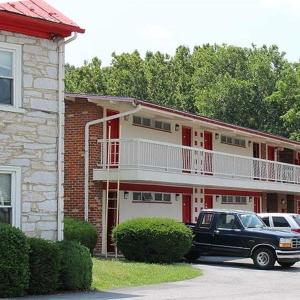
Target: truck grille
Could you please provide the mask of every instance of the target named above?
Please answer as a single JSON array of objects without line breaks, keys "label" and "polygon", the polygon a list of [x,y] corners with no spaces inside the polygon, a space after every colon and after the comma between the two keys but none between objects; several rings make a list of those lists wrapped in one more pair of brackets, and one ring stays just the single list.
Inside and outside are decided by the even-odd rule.
[{"label": "truck grille", "polygon": [[292,247],[295,248],[300,248],[300,239],[296,238],[295,237],[292,241]]}]

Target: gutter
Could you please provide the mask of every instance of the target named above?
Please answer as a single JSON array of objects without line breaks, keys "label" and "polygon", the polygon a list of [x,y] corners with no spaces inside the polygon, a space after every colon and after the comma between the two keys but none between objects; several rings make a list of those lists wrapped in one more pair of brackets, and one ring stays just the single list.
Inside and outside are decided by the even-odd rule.
[{"label": "gutter", "polygon": [[64,55],[65,45],[73,41],[78,37],[76,31],[73,36],[66,40],[60,40],[58,43],[58,85],[59,83],[58,90],[58,151],[58,192],[57,215],[57,237],[58,241],[63,240],[64,236],[63,231],[63,213],[64,205],[63,207],[64,199],[64,191],[63,187],[64,181],[64,172],[63,168],[64,160]]},{"label": "gutter", "polygon": [[94,125],[99,124],[126,116],[133,114],[141,110],[142,106],[139,104],[135,109],[125,112],[117,114],[112,116],[106,117],[88,122],[86,123],[85,128],[85,139],[84,160],[84,217],[87,222],[89,218],[89,128]]}]

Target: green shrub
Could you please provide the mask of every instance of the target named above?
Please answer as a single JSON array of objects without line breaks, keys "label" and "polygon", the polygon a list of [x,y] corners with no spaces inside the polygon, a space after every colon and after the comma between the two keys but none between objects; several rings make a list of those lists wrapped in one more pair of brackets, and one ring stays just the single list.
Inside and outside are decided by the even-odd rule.
[{"label": "green shrub", "polygon": [[136,219],[129,220],[117,226],[113,231],[113,238],[118,248],[128,260],[156,263],[171,263],[183,257],[184,254],[189,251],[192,244],[192,231],[183,224],[171,219],[161,218],[138,218]]},{"label": "green shrub", "polygon": [[60,276],[60,288],[64,290],[87,290],[90,288],[92,281],[92,260],[91,255],[88,248],[82,245],[75,241],[63,241],[58,243],[62,252],[62,258]]},{"label": "green shrub", "polygon": [[30,294],[45,294],[53,292],[58,289],[60,267],[61,261],[61,254],[59,246],[56,243],[36,238],[29,238],[30,252],[29,256],[30,272],[30,278],[28,292]]},{"label": "green shrub", "polygon": [[28,287],[29,279],[29,246],[26,237],[22,231],[9,225],[5,224],[0,224],[0,298],[22,296],[25,292]]},{"label": "green shrub", "polygon": [[84,221],[68,217],[65,217],[64,222],[64,238],[65,240],[76,241],[80,242],[83,245],[90,249],[90,252],[93,253],[93,249],[95,248],[97,240],[97,233],[96,229],[91,223]]}]

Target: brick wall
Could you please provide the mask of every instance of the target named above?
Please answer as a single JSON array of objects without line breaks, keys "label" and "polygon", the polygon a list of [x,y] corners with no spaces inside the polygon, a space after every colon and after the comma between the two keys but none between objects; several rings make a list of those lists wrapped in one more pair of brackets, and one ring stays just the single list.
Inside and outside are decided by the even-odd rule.
[{"label": "brick wall", "polygon": [[[75,101],[65,101],[65,179],[64,190],[65,194],[64,209],[65,215],[75,217],[80,219],[84,219],[84,136],[85,124],[89,121],[102,118],[103,114],[102,108],[85,100],[77,100]],[[90,172],[89,177],[89,221],[93,223],[96,227],[98,232],[98,240],[95,252],[98,253],[101,251],[101,242],[102,218],[101,212],[102,198],[102,193],[101,184],[92,180],[92,170],[96,167],[100,157],[100,148],[96,140],[102,137],[102,125],[95,125],[90,127],[90,145],[89,168]]]}]

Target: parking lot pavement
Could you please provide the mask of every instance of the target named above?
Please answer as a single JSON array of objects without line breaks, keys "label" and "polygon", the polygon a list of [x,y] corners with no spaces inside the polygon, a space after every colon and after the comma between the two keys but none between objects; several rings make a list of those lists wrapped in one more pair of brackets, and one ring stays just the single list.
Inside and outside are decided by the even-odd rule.
[{"label": "parking lot pavement", "polygon": [[132,288],[119,289],[106,292],[84,293],[78,293],[26,298],[24,299],[47,300],[61,299],[65,300],[78,299],[88,300],[105,299],[109,300],[113,299],[134,300],[175,300],[179,299],[190,300],[199,300],[206,299],[212,300],[219,299],[226,300],[249,299],[253,300],[262,299],[267,300],[269,299],[276,300],[300,298],[300,263],[296,264],[295,267],[286,270],[276,265],[275,270],[265,271],[255,269],[250,259],[243,259],[235,260],[229,259],[203,258],[193,265],[203,270],[203,276],[190,280],[164,284],[154,285]]}]

